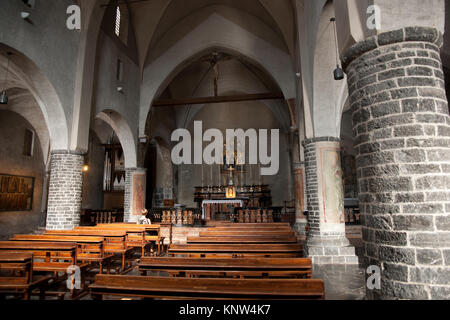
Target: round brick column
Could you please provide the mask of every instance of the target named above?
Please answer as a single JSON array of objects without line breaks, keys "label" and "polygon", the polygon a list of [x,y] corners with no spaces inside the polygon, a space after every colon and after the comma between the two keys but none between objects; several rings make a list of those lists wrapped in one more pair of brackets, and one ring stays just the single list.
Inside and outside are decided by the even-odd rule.
[{"label": "round brick column", "polygon": [[[137,221],[141,215],[140,210],[145,208],[146,192],[146,169],[140,168],[126,168],[125,184],[124,197],[124,221],[132,223],[137,222]],[[142,189],[140,184],[142,184]]]},{"label": "round brick column", "polygon": [[367,39],[351,47],[343,58],[343,66],[347,73],[354,131],[360,206],[366,261],[367,265],[378,265],[381,269],[381,290],[367,290],[368,297],[390,299],[450,299],[450,122],[439,50],[442,44],[442,35],[436,29],[412,27],[380,34]]},{"label": "round brick column", "polygon": [[46,229],[49,230],[70,230],[79,225],[80,220],[82,196],[82,176],[83,178],[82,168],[84,161],[84,155],[65,151],[53,151],[51,155],[50,174]]},{"label": "round brick column", "polygon": [[307,256],[312,259],[314,264],[358,264],[358,259],[355,253],[355,248],[351,246],[345,234],[345,228],[344,205],[342,175],[340,160],[340,140],[332,137],[322,137],[303,141],[305,160],[306,186],[308,218],[308,225],[307,240],[305,248]]}]

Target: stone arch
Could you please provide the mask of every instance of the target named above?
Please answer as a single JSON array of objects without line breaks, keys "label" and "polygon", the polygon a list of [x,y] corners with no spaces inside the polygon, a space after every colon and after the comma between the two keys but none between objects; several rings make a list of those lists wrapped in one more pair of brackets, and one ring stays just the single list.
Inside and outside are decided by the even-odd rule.
[{"label": "stone arch", "polygon": [[74,100],[72,128],[70,146],[73,149],[87,150],[88,144],[89,130],[93,90],[96,56],[97,47],[100,30],[105,10],[104,5],[108,4],[113,0],[79,0],[82,11],[82,29],[80,33],[80,46],[78,52],[77,68],[74,92]]},{"label": "stone arch", "polygon": [[[19,79],[26,89],[31,93],[38,105],[41,111],[48,129],[50,137],[50,146],[51,150],[68,150],[69,132],[65,113],[59,97],[54,87],[47,77],[40,70],[33,61],[17,50],[4,44],[0,43],[0,50],[4,52],[12,52],[13,54],[10,61],[9,72]],[[0,65],[6,70],[7,59],[4,55],[0,55]]]},{"label": "stone arch", "polygon": [[[256,37],[244,29],[216,14],[212,15],[145,68],[143,75],[143,83],[141,92],[140,118],[139,131],[140,135],[144,135],[146,121],[152,102],[162,91],[175,76],[190,60],[215,47],[221,48],[226,51],[245,56],[272,76],[281,89],[286,99],[294,98],[296,96],[294,64],[290,55],[274,47],[268,43]],[[242,36],[238,39],[232,35],[237,33]]]},{"label": "stone arch", "polygon": [[129,125],[123,116],[117,112],[112,110],[107,109],[99,113],[96,117],[97,118],[102,120],[112,127],[118,137],[123,149],[125,158],[125,168],[137,168],[137,159],[136,144],[131,130]]}]

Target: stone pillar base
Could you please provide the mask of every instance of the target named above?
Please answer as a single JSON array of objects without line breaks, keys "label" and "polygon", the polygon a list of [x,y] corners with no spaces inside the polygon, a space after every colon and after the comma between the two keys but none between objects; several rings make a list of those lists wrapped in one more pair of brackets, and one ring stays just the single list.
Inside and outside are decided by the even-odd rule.
[{"label": "stone pillar base", "polygon": [[359,260],[355,252],[355,247],[351,245],[345,237],[336,237],[332,238],[328,237],[312,237],[307,240],[305,247],[306,256],[312,259],[312,263],[321,265],[326,264],[359,264]]},{"label": "stone pillar base", "polygon": [[305,230],[307,223],[308,225],[307,219],[297,219],[293,227],[294,231],[295,231],[301,236],[306,236],[306,228]]}]

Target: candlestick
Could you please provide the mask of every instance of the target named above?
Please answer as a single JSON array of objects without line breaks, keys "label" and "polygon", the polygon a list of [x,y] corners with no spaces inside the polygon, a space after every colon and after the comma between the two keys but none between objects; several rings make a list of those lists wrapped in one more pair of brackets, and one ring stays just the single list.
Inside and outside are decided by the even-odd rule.
[{"label": "candlestick", "polygon": [[210,165],[210,172],[211,184],[211,188],[213,185],[213,165]]},{"label": "candlestick", "polygon": [[262,185],[261,180],[261,164],[258,164],[258,173],[259,179],[258,179],[260,187]]},{"label": "candlestick", "polygon": [[221,185],[221,177],[220,168],[220,164],[218,164],[218,186],[220,189]]},{"label": "candlestick", "polygon": [[204,166],[202,163],[201,168],[201,179],[202,187],[202,191],[203,193],[204,181]]}]

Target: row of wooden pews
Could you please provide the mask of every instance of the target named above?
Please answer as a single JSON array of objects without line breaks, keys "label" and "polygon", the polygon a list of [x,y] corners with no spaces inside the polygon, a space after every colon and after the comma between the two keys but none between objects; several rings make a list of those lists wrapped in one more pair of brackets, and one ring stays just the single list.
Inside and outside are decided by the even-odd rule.
[{"label": "row of wooden pews", "polygon": [[[0,295],[4,296],[9,294],[18,295],[27,300],[33,295],[39,295],[42,300],[49,295],[56,295],[60,298],[65,294],[60,292],[50,293],[49,288],[54,287],[60,284],[68,278],[67,270],[74,265],[78,266],[81,273],[82,284],[80,289],[70,288],[70,297],[74,298],[86,291],[87,287],[83,281],[86,272],[87,264],[83,264],[77,263],[77,244],[73,242],[65,242],[27,241],[0,241],[0,253],[4,258],[0,264],[0,269],[1,277]],[[19,273],[19,275],[23,273],[20,268],[15,268],[14,263],[21,261],[12,262],[5,259],[9,256],[20,259],[20,255],[29,257],[31,260],[32,277],[25,283],[17,278],[14,274]],[[5,271],[10,270],[13,276],[4,275]],[[35,289],[39,289],[39,293],[36,293]],[[36,280],[38,284],[36,288]]]},{"label": "row of wooden pews", "polygon": [[[83,294],[87,293],[86,278],[87,273],[110,274],[114,268],[116,274],[128,272],[132,268],[133,254],[136,253],[142,256],[149,254],[156,254],[156,247],[158,247],[158,255],[161,251],[161,245],[164,239],[160,235],[160,225],[142,226],[131,224],[121,224],[109,225],[105,224],[92,227],[78,227],[73,230],[61,231],[46,231],[45,234],[15,235],[8,241],[0,242],[0,252],[6,256],[10,254],[28,254],[32,259],[32,272],[38,274],[44,273],[49,275],[47,285],[61,283],[69,277],[68,270],[74,266],[78,267],[81,285],[80,289],[70,288],[70,298],[78,298]],[[30,282],[30,289],[24,289],[23,283],[17,283],[18,280],[1,275],[0,294],[9,294],[12,288],[16,288],[17,293],[21,293],[25,299],[29,299],[31,293],[35,294],[35,287],[34,282]],[[39,294],[41,298],[45,298],[46,290],[43,285],[40,285],[41,292]],[[0,273],[8,269],[8,264],[0,264]],[[116,260],[120,262],[118,267],[113,267]],[[58,298],[65,293],[58,292]]]},{"label": "row of wooden pews", "polygon": [[298,243],[297,239],[289,224],[285,223],[273,224],[246,224],[224,223],[212,228],[207,228],[205,232],[200,232],[199,237],[191,237],[187,239],[187,244],[170,245],[169,254],[173,256],[185,255],[189,257],[211,258],[224,257],[242,258],[246,257],[285,258],[293,258],[302,256],[302,245]]},{"label": "row of wooden pews", "polygon": [[324,299],[324,282],[319,279],[312,279],[312,264],[311,259],[302,258],[302,246],[293,239],[295,235],[288,224],[268,224],[253,226],[238,224],[220,224],[213,228],[208,228],[197,237],[189,238],[187,244],[173,244],[168,248],[169,257],[142,257],[138,265],[140,276],[110,275],[97,275],[94,283],[90,287],[92,297],[99,300],[109,296],[136,297],[147,299],[218,299],[222,300],[233,299]]},{"label": "row of wooden pews", "polygon": [[40,276],[40,278],[33,273],[33,254],[29,253],[13,252],[0,252],[0,292],[4,294],[17,295],[24,298],[25,300],[29,300],[33,291],[38,290],[40,296],[45,296],[46,290],[52,277],[45,276],[45,277]]}]

